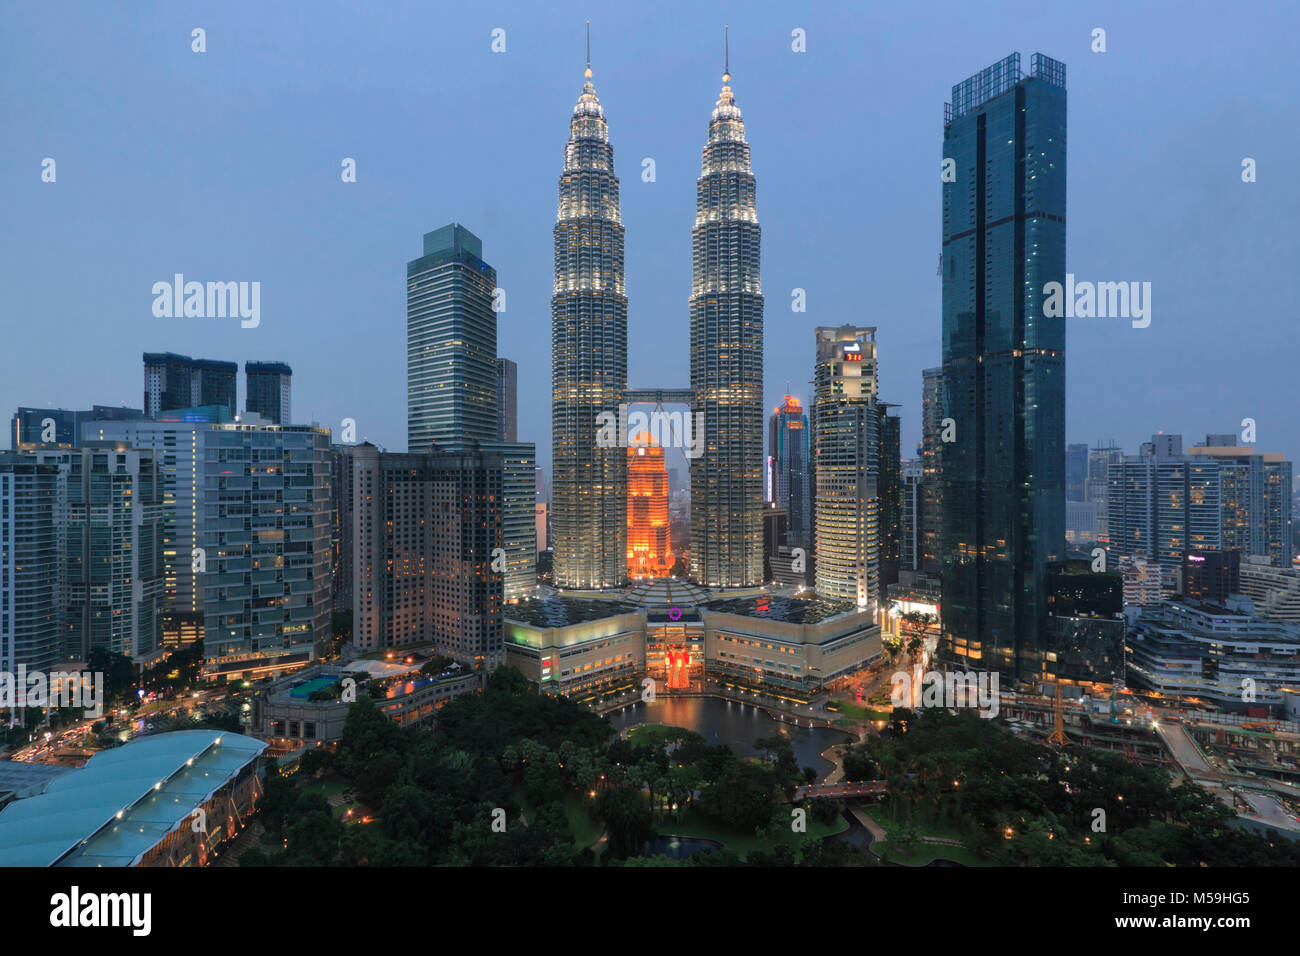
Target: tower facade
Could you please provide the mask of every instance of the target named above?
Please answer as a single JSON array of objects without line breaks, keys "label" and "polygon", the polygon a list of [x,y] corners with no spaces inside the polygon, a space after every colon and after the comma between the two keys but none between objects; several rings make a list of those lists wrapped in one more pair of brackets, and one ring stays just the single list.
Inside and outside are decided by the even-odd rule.
[{"label": "tower facade", "polygon": [[787,511],[787,540],[778,543],[806,549],[809,545],[810,529],[810,514],[808,474],[808,437],[807,418],[797,397],[787,395],[783,404],[774,410],[769,420],[767,499]]},{"label": "tower facade", "polygon": [[756,586],[763,581],[762,503],[763,499],[763,300],[761,292],[760,245],[761,233],[756,212],[756,189],[741,111],[735,104],[728,71],[712,115],[697,191],[697,217],[692,233],[693,270],[690,309],[692,412],[703,417],[704,453],[691,461],[692,519],[691,575],[700,585],[719,588]]},{"label": "tower facade", "polygon": [[874,327],[816,328],[816,363],[814,372],[813,445],[815,483],[815,590],[822,596],[854,601],[861,607],[882,604],[880,589],[880,513],[879,480],[881,411],[877,404],[877,359]]},{"label": "tower facade", "polygon": [[497,332],[494,302],[496,271],[482,259],[482,240],[455,222],[423,236],[423,256],[407,263],[408,328],[407,333],[408,449],[413,452],[427,452],[431,443],[444,444],[460,440],[491,441],[497,437]]},{"label": "tower facade", "polygon": [[624,581],[627,569],[626,538],[627,466],[625,448],[598,446],[599,418],[602,412],[617,414],[627,383],[627,300],[624,283],[624,233],[619,206],[619,190],[604,112],[594,91],[589,57],[583,90],[573,111],[563,170],[559,180],[559,207],[554,233],[554,284],[552,302],[552,525],[554,537],[554,575],[556,586],[572,588],[615,587]]},{"label": "tower facade", "polygon": [[941,444],[943,655],[964,665],[1026,679],[1039,675],[1048,649],[1046,567],[1063,556],[1065,515],[1065,328],[1061,319],[1044,317],[1045,284],[1065,280],[1066,150],[1065,64],[1036,53],[1031,76],[1022,75],[1016,53],[954,87],[944,127],[943,149],[955,175],[943,184],[943,334],[942,411],[955,427],[954,441]]}]

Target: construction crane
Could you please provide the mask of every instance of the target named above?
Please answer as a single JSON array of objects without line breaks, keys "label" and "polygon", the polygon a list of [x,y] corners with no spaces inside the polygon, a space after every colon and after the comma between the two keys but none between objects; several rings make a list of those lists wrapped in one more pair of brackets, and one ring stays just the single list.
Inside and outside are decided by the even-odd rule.
[{"label": "construction crane", "polygon": [[1070,742],[1064,731],[1064,702],[1059,681],[1055,683],[1056,692],[1053,704],[1054,729],[1048,737],[1048,742],[1059,746],[1068,746]]}]

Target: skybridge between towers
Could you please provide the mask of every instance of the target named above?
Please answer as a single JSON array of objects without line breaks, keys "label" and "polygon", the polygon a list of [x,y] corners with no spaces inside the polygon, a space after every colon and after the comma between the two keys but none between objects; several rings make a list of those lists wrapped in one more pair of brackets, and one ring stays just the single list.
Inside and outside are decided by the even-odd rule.
[{"label": "skybridge between towers", "polygon": [[658,406],[666,404],[691,404],[694,397],[692,388],[662,387],[636,388],[630,387],[624,390],[623,399],[626,404],[652,404]]}]

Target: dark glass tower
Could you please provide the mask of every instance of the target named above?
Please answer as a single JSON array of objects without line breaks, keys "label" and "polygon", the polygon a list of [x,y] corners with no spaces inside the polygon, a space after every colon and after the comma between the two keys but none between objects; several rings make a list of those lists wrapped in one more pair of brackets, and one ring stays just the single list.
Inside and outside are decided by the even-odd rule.
[{"label": "dark glass tower", "polygon": [[955,181],[943,183],[943,414],[955,424],[955,441],[942,445],[942,655],[962,666],[1028,679],[1039,673],[1047,646],[1046,565],[1061,558],[1064,546],[1065,454],[1065,330],[1061,319],[1044,318],[1044,285],[1065,278],[1066,180],[1066,100],[1064,64],[1036,53],[1031,75],[1022,75],[1016,53],[953,88],[953,101],[946,110],[943,156],[955,160]]},{"label": "dark glass tower", "polygon": [[464,440],[491,441],[497,437],[497,321],[493,307],[496,284],[496,270],[482,259],[482,241],[462,225],[453,223],[424,235],[422,256],[407,264],[408,326],[407,330],[408,452],[427,452],[431,443],[445,444]]},{"label": "dark glass tower", "polygon": [[627,300],[624,284],[624,232],[619,209],[619,190],[604,112],[594,91],[589,53],[583,90],[573,111],[563,170],[559,182],[559,208],[554,233],[554,287],[552,301],[552,516],[554,539],[554,577],[558,587],[585,588],[615,587],[626,579],[627,464],[625,447],[598,447],[601,411],[617,415],[627,383]]},{"label": "dark glass tower", "polygon": [[245,362],[246,396],[245,406],[248,411],[257,413],[275,424],[291,424],[291,384],[292,370],[287,364],[278,362]]},{"label": "dark glass tower", "polygon": [[808,548],[811,540],[810,501],[808,470],[809,443],[807,418],[797,397],[787,395],[782,406],[775,409],[769,419],[769,450],[767,488],[767,499],[788,513],[786,538],[776,543]]},{"label": "dark glass tower", "polygon": [[697,219],[692,231],[693,271],[690,305],[692,413],[703,415],[704,453],[691,462],[692,510],[691,577],[708,587],[747,587],[763,583],[762,501],[763,497],[763,305],[760,270],[760,228],[756,213],[756,190],[743,120],[730,88],[730,72],[724,72],[722,89],[712,114],[701,176],[697,182]]}]

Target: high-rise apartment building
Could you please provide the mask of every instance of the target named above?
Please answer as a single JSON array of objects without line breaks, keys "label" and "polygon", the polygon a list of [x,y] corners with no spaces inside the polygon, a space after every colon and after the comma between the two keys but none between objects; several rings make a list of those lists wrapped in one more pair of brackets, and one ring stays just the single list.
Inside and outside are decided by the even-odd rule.
[{"label": "high-rise apartment building", "polygon": [[513,360],[497,357],[497,398],[498,418],[497,439],[503,441],[518,442],[518,435],[517,381],[518,369],[517,365]]},{"label": "high-rise apartment building", "polygon": [[554,231],[554,281],[552,301],[552,478],[551,501],[555,584],[562,588],[608,588],[622,584],[626,575],[626,448],[601,446],[597,440],[602,412],[616,415],[627,385],[627,298],[624,283],[624,234],[619,205],[619,187],[606,119],[593,87],[589,53],[584,85],[573,111],[559,186],[558,216]]},{"label": "high-rise apartment building", "polygon": [[1063,558],[1065,509],[1065,328],[1061,319],[1044,317],[1045,285],[1065,281],[1066,166],[1065,65],[1041,54],[1034,55],[1031,75],[1022,75],[1016,53],[954,87],[944,119],[943,158],[952,161],[953,176],[943,183],[942,269],[943,359],[943,415],[954,423],[954,441],[943,443],[942,493],[943,635],[938,654],[947,660],[1026,679],[1040,674],[1049,644],[1045,582],[1048,565]]},{"label": "high-rise apartment building", "polygon": [[383,453],[367,442],[353,448],[353,642],[361,651],[426,644],[474,669],[492,670],[503,660],[503,575],[492,568],[495,551],[502,547],[503,470],[501,456],[482,452]]},{"label": "high-rise apartment building", "polygon": [[90,650],[101,649],[130,658],[141,667],[156,661],[163,654],[163,588],[164,580],[161,454],[151,449],[135,449],[124,443],[90,442],[78,448],[32,448],[29,453],[39,462],[56,467],[58,479],[53,511],[57,536],[56,555],[61,661],[85,661]]},{"label": "high-rise apartment building", "polygon": [[245,362],[246,386],[245,410],[258,414],[271,423],[279,425],[292,423],[291,400],[291,388],[292,370],[287,364],[279,362]]},{"label": "high-rise apartment building", "polygon": [[691,576],[700,585],[716,588],[750,587],[763,581],[762,516],[763,494],[763,305],[760,255],[761,231],[756,211],[756,189],[744,123],[730,87],[729,62],[724,68],[722,89],[712,114],[697,190],[697,217],[692,232],[692,288],[690,302],[690,369],[693,413],[703,420],[704,453],[691,461]]},{"label": "high-rise apartment building", "polygon": [[656,444],[648,432],[641,432],[630,439],[627,451],[628,461],[627,542],[628,578],[668,577],[675,561],[670,546],[668,478],[664,463],[664,450]]},{"label": "high-rise apartment building", "polygon": [[28,454],[0,453],[0,671],[14,675],[22,664],[30,670],[49,672],[61,658],[58,562],[59,536],[54,511],[59,489],[58,466],[42,462]]},{"label": "high-rise apartment building", "polygon": [[330,637],[331,591],[330,431],[318,426],[271,425],[259,420],[213,425],[206,431],[198,477],[202,490],[198,540],[203,559],[204,675],[215,678],[259,677],[314,660]]},{"label": "high-rise apartment building", "polygon": [[453,443],[437,447],[445,451],[478,451],[500,457],[502,472],[502,496],[499,509],[502,526],[502,544],[505,554],[503,589],[503,600],[511,602],[530,597],[536,585],[537,540],[535,527],[535,500],[536,447],[533,443],[491,441],[478,443],[477,447]]},{"label": "high-rise apartment building", "polygon": [[920,528],[920,517],[923,512],[923,462],[919,458],[902,462],[899,518],[900,560],[900,571],[917,571],[921,569],[922,539]]},{"label": "high-rise apartment building", "polygon": [[176,414],[168,413],[157,420],[98,422],[82,423],[82,442],[119,442],[141,450],[148,449],[157,454],[162,503],[161,521],[163,573],[163,645],[168,648],[189,645],[202,639],[204,632],[204,553],[199,550],[203,510],[203,472],[207,435],[212,425],[231,421],[226,405],[197,409],[186,409]]},{"label": "high-rise apartment building", "polygon": [[812,450],[815,482],[814,535],[816,556],[815,589],[820,596],[855,601],[860,608],[883,603],[879,582],[880,540],[880,504],[878,487],[880,456],[880,410],[877,406],[877,352],[874,327],[845,326],[816,328],[816,358],[812,415]]},{"label": "high-rise apartment building", "polygon": [[1085,443],[1070,443],[1066,449],[1066,501],[1073,502],[1085,501],[1085,485],[1088,475],[1089,446]]},{"label": "high-rise apartment building", "polygon": [[424,235],[423,256],[407,263],[407,345],[408,451],[427,452],[432,444],[466,440],[489,441],[497,439],[496,363],[497,329],[495,306],[496,271],[482,259],[482,240],[455,222]]},{"label": "high-rise apartment building", "polygon": [[787,395],[783,404],[775,409],[769,418],[766,499],[786,511],[788,540],[780,543],[807,549],[811,539],[808,434],[807,417],[797,397]]},{"label": "high-rise apartment building", "polygon": [[237,384],[238,366],[234,362],[193,358],[168,352],[164,353],[144,353],[144,411],[148,417],[157,417],[161,412],[203,406],[219,405],[226,409],[230,417],[235,417],[237,406]]}]

